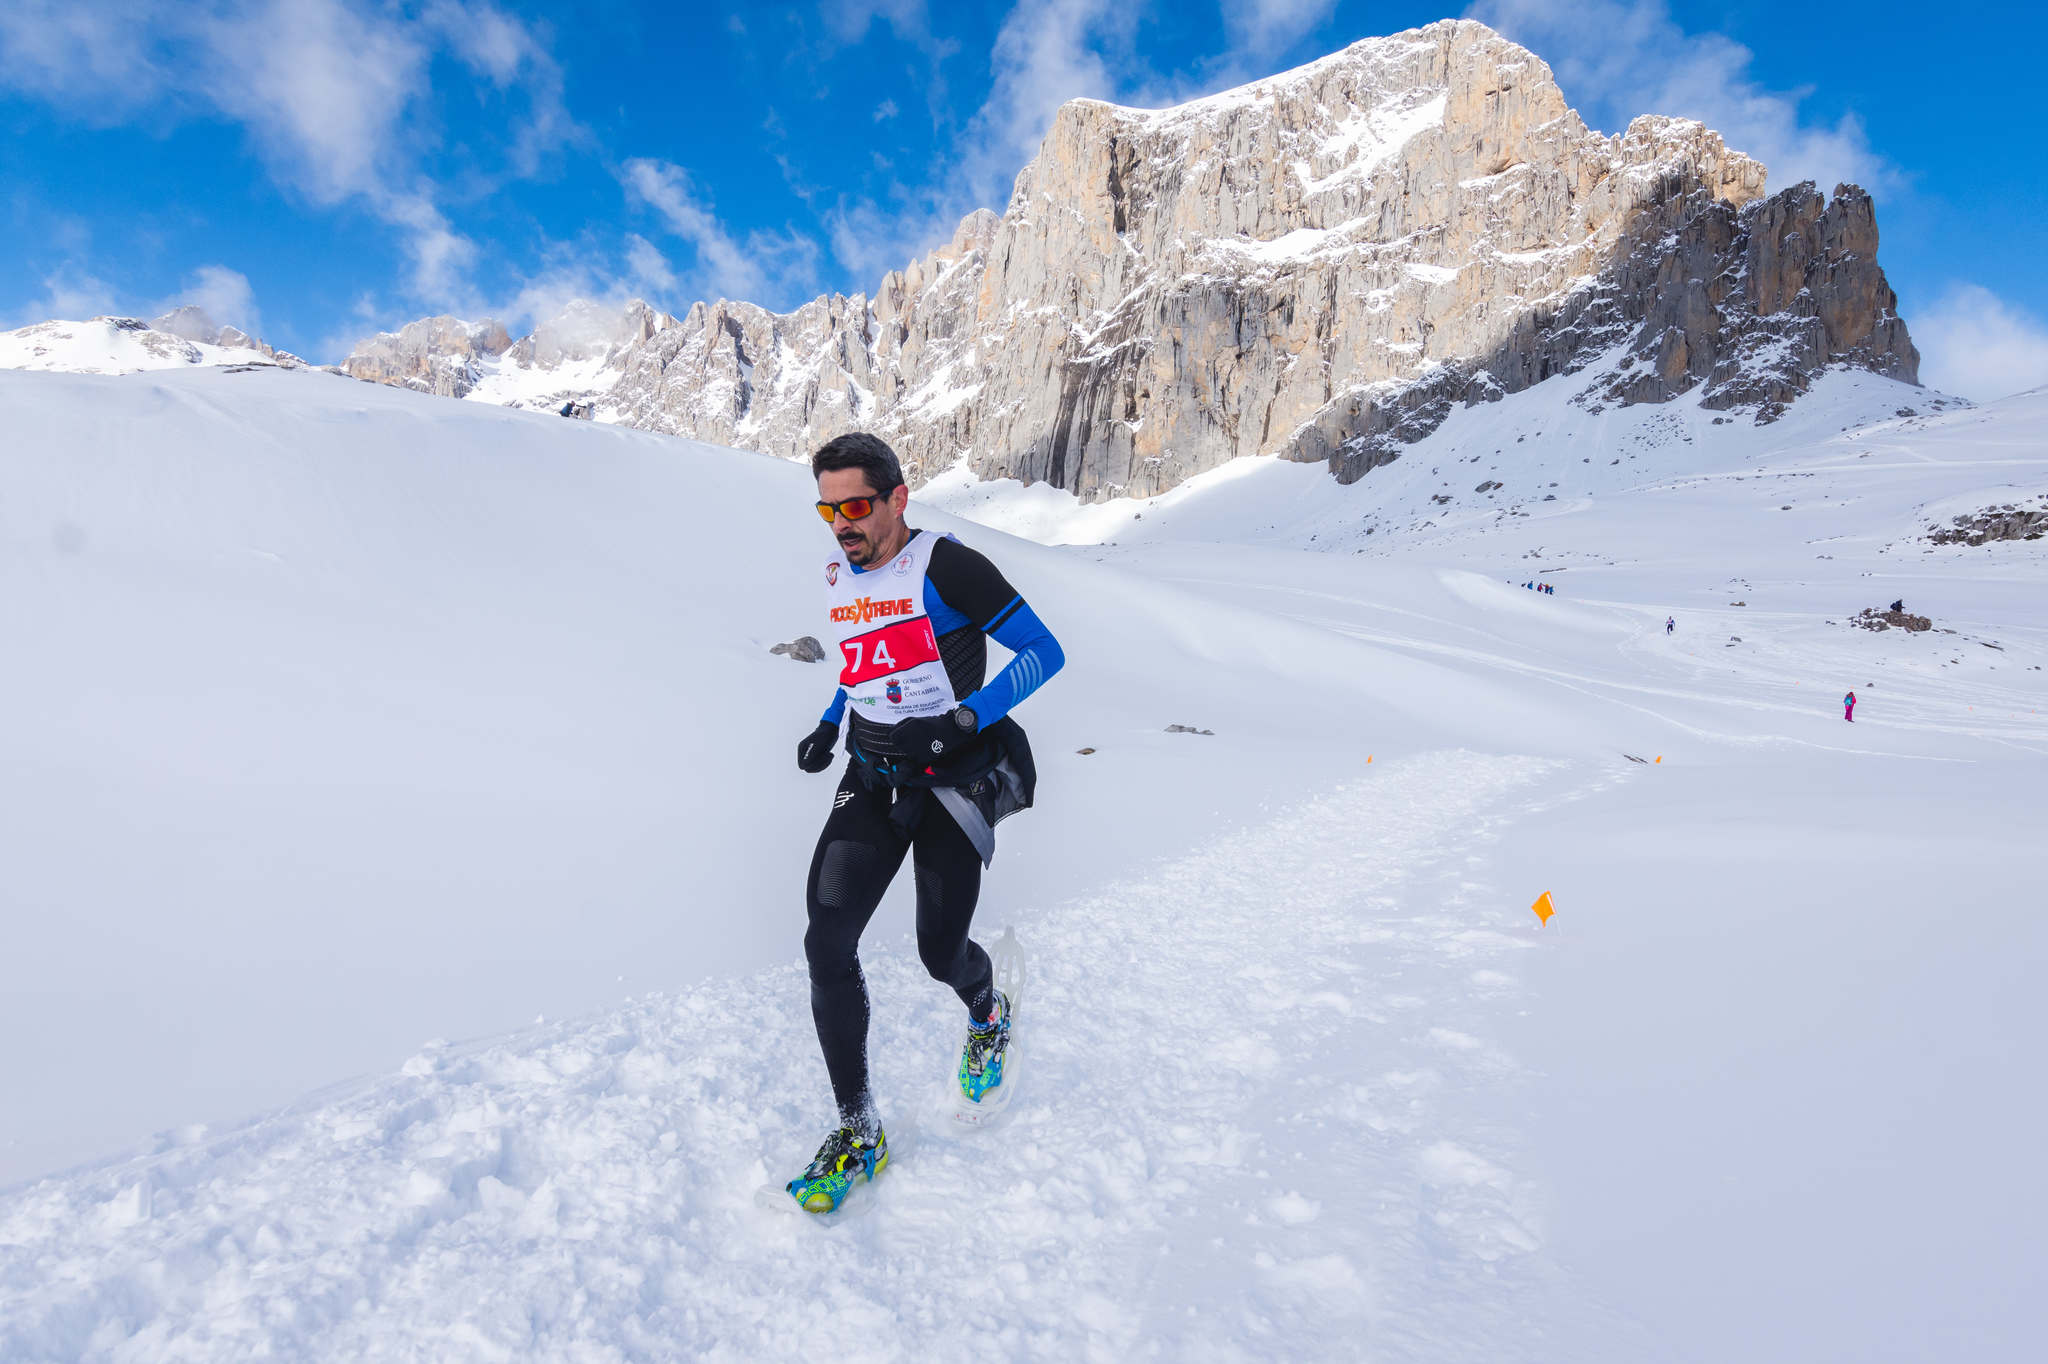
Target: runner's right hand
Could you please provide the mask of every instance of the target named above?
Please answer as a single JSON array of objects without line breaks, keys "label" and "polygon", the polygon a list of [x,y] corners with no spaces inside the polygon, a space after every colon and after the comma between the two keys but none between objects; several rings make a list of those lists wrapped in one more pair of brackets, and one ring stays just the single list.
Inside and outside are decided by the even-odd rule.
[{"label": "runner's right hand", "polygon": [[839,726],[828,722],[821,722],[813,732],[800,741],[797,747],[797,762],[802,771],[813,774],[824,771],[831,765],[833,758],[833,749],[839,734]]}]

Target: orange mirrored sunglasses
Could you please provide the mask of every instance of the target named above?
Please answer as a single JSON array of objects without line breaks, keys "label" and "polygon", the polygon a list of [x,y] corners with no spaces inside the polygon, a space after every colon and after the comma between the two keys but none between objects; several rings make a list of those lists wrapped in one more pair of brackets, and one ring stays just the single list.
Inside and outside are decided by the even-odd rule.
[{"label": "orange mirrored sunglasses", "polygon": [[835,514],[842,515],[850,521],[858,521],[870,515],[876,504],[885,495],[877,494],[846,499],[838,502],[818,501],[815,505],[821,519],[828,523],[835,519]]}]

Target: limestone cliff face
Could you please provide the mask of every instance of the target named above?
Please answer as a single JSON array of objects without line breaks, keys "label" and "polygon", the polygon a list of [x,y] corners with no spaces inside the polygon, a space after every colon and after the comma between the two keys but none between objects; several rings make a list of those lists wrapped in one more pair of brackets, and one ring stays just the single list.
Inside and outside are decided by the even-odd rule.
[{"label": "limestone cliff face", "polygon": [[1341,478],[1355,478],[1434,426],[1458,402],[1482,401],[1597,362],[1614,371],[1601,402],[1660,402],[1706,384],[1705,401],[1769,420],[1828,364],[1858,364],[1914,381],[1918,362],[1876,259],[1877,230],[1868,195],[1842,186],[1830,202],[1806,184],[1764,199],[1765,169],[1695,122],[1643,116],[1617,137],[1587,129],[1538,58],[1473,21],[1448,21],[1356,45],[1308,66],[1191,104],[1151,112],[1080,100],[1062,108],[1002,214],[970,214],[948,244],[860,296],[825,296],[781,316],[745,303],[700,304],[618,353],[603,385],[586,394],[604,419],[797,457],[845,429],[873,429],[895,444],[920,480],[963,459],[977,475],[1049,482],[1088,497],[1155,493],[1242,454],[1267,453],[1328,462]]},{"label": "limestone cliff face", "polygon": [[339,367],[342,372],[359,379],[410,388],[434,394],[458,398],[467,396],[479,380],[478,362],[501,356],[513,343],[504,326],[492,320],[471,324],[446,315],[412,322],[396,333],[381,333],[361,343]]}]

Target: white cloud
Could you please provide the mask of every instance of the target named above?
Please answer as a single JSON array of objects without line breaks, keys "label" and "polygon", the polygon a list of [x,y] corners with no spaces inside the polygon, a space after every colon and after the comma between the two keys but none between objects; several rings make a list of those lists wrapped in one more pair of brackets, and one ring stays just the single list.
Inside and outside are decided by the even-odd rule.
[{"label": "white cloud", "polygon": [[11,0],[0,8],[0,80],[17,89],[48,97],[67,97],[82,91],[105,95],[124,107],[135,92],[154,92],[164,79],[149,57],[148,12],[138,6],[132,13],[58,0]]},{"label": "white cloud", "polygon": [[915,193],[902,186],[896,186],[897,206],[887,208],[865,199],[846,199],[823,213],[833,258],[854,277],[854,289],[872,292],[888,272],[901,269],[951,238],[960,217],[972,209],[955,212],[953,204],[938,198],[931,190]]},{"label": "white cloud", "polygon": [[468,68],[487,77],[498,90],[520,89],[526,94],[528,109],[508,155],[517,174],[528,177],[538,172],[542,158],[554,148],[584,140],[585,132],[567,113],[561,71],[538,32],[487,3],[440,0],[428,10],[428,18]]},{"label": "white cloud", "polygon": [[580,134],[563,105],[561,73],[531,28],[485,0],[437,0],[419,12],[342,0],[299,0],[283,5],[250,0],[138,0],[117,10],[59,0],[10,0],[0,8],[0,82],[106,122],[158,112],[222,114],[240,124],[275,177],[325,207],[356,199],[406,235],[417,299],[439,306],[467,302],[465,276],[476,248],[448,222],[439,194],[422,173],[422,156],[438,142],[427,113],[434,59],[445,52],[499,92],[516,91],[525,103],[505,155],[517,174],[532,174],[544,153]]},{"label": "white cloud", "polygon": [[381,212],[385,219],[408,229],[406,248],[413,264],[408,286],[413,297],[441,307],[451,307],[461,312],[475,312],[478,298],[467,276],[477,254],[474,242],[454,230],[437,206],[423,195],[395,194],[382,203]]},{"label": "white cloud", "polygon": [[243,274],[224,265],[214,264],[200,267],[191,274],[177,292],[151,306],[150,316],[159,316],[185,304],[196,306],[215,324],[234,326],[252,336],[261,338],[261,319],[249,281]]},{"label": "white cloud", "polygon": [[898,107],[893,99],[884,99],[875,109],[873,117],[875,122],[880,122],[896,118],[899,112]]},{"label": "white cloud", "polygon": [[627,262],[629,277],[635,290],[659,306],[667,307],[673,303],[681,286],[681,281],[667,257],[649,241],[637,234],[628,234]]},{"label": "white cloud", "polygon": [[[1222,9],[1225,28],[1232,51],[1258,61],[1268,61],[1285,52],[1323,24],[1335,10],[1336,0],[1227,0]],[[1252,78],[1272,72],[1256,71],[1251,73]]]},{"label": "white cloud", "polygon": [[563,315],[573,303],[586,302],[614,308],[623,307],[630,294],[620,280],[600,274],[585,259],[562,259],[522,281],[516,293],[501,306],[490,310],[490,315],[500,319],[515,338]]},{"label": "white cloud", "polygon": [[988,59],[995,78],[987,98],[953,142],[944,162],[924,185],[891,184],[879,197],[844,196],[822,212],[834,260],[854,277],[852,288],[871,291],[888,271],[902,268],[952,238],[961,219],[978,207],[1005,208],[1016,175],[1037,150],[1059,105],[1074,97],[1115,98],[1151,76],[1132,48],[1139,8],[1125,0],[1050,0],[1042,5],[1018,4],[1003,23]]},{"label": "white cloud", "polygon": [[1136,62],[1131,48],[1140,7],[1125,0],[1048,0],[1041,4],[1019,3],[999,30],[991,57],[995,78],[989,96],[970,124],[964,154],[980,202],[1000,209],[1007,203],[1012,179],[1037,150],[1059,106],[1075,98],[1115,99],[1125,88]]},{"label": "white cloud", "polygon": [[682,279],[691,298],[745,300],[771,307],[787,307],[815,292],[819,249],[814,241],[792,234],[752,231],[742,241],[732,234],[696,189],[686,169],[663,160],[636,157],[623,165],[621,179],[633,199],[653,209],[661,217],[670,233],[693,248],[694,266]]},{"label": "white cloud", "polygon": [[926,0],[834,0],[818,7],[818,14],[836,41],[847,44],[860,42],[877,20],[887,21],[898,37],[915,42],[927,40],[930,33],[929,8]]},{"label": "white cloud", "polygon": [[1870,147],[1860,120],[1851,112],[1830,125],[1806,121],[1799,108],[1808,91],[1773,91],[1751,76],[1752,52],[1719,33],[1688,34],[1671,16],[1666,0],[1480,0],[1466,11],[1548,61],[1568,100],[1595,127],[1618,132],[1636,115],[1656,113],[1697,119],[1721,133],[1730,146],[1766,164],[1774,190],[1811,178],[1825,190],[1841,180],[1879,189],[1897,182],[1897,171]]},{"label": "white cloud", "polygon": [[332,0],[312,1],[265,10],[265,21],[256,25],[247,11],[227,10],[195,15],[194,33],[202,60],[219,75],[204,96],[247,128],[269,161],[316,201],[329,205],[359,194],[380,202],[393,196],[392,184],[405,160],[400,133],[409,104],[424,91],[431,52],[428,34],[415,25],[385,22],[374,10],[356,11]]},{"label": "white cloud", "polygon": [[1982,402],[2048,384],[2048,323],[2009,304],[1981,285],[1959,284],[1945,293],[1932,309],[1909,318],[1909,330],[1922,354],[1921,379],[1930,387]]},{"label": "white cloud", "polygon": [[119,312],[113,286],[73,261],[67,261],[42,279],[43,295],[23,304],[19,312],[5,326],[10,329],[46,320],[76,321]]}]

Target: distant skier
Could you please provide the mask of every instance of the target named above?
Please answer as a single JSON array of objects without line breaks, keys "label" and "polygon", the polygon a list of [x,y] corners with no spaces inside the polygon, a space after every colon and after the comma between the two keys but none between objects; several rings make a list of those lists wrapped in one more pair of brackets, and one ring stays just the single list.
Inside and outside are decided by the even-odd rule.
[{"label": "distant skier", "polygon": [[1675,631],[1675,617],[1667,617],[1666,631],[1668,637]]},{"label": "distant skier", "polygon": [[1892,612],[1901,613],[1904,611],[1902,598],[1894,601],[1889,608]]},{"label": "distant skier", "polygon": [[[841,1122],[805,1170],[785,1186],[807,1212],[833,1212],[858,1178],[871,1180],[888,1162],[887,1140],[870,1092],[866,1049],[870,1005],[856,950],[862,933],[907,853],[913,861],[919,955],[932,976],[952,987],[968,1012],[968,1031],[956,1077],[966,1099],[977,1102],[1002,1083],[1011,1026],[1011,1001],[995,988],[990,956],[968,936],[984,867],[994,855],[994,824],[1032,803],[1035,774],[1025,733],[1007,714],[1062,667],[1065,655],[1049,630],[988,560],[952,537],[906,526],[908,493],[895,452],[871,433],[850,433],[831,440],[813,454],[820,516],[831,525],[839,547],[823,566],[830,626],[840,651],[839,687],[817,728],[797,746],[798,766],[808,773],[826,770],[845,718],[849,759],[815,849],[807,884],[808,924],[805,940],[814,1020]],[[989,635],[1015,654],[1002,673],[984,685]]]},{"label": "distant skier", "polygon": [[1853,722],[1853,712],[1856,702],[1856,697],[1853,690],[1846,694],[1844,701],[1845,712],[1844,717],[1846,721]]}]

